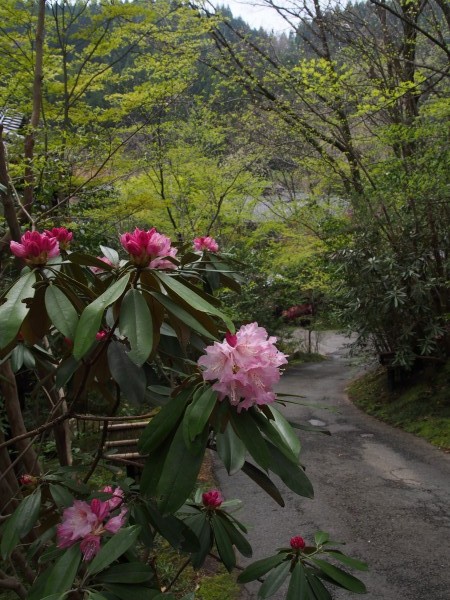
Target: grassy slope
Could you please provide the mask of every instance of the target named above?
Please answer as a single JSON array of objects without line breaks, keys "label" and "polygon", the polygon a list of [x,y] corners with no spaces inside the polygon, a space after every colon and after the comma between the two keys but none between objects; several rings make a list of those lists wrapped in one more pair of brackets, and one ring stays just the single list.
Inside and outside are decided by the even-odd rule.
[{"label": "grassy slope", "polygon": [[394,392],[388,392],[385,372],[380,369],[369,373],[351,383],[348,389],[349,396],[356,405],[366,412],[390,424],[415,434],[446,451],[450,451],[450,360],[440,370],[424,371],[417,375],[413,381]]}]

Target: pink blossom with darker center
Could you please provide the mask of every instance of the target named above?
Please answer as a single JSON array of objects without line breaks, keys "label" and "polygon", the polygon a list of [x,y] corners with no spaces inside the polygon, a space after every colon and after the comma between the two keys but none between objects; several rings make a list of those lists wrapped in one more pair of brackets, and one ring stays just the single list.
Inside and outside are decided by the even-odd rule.
[{"label": "pink blossom with darker center", "polygon": [[124,491],[118,486],[114,488],[111,486],[106,486],[101,490],[103,493],[107,493],[112,496],[106,501],[111,511],[117,508],[123,503],[124,499]]},{"label": "pink blossom with darker center", "polygon": [[58,548],[69,548],[80,540],[80,548],[83,554],[83,560],[88,561],[92,559],[99,551],[101,544],[101,536],[107,532],[115,534],[124,525],[128,509],[123,505],[118,515],[110,517],[111,507],[107,503],[95,498],[89,503],[83,501],[75,500],[72,506],[64,510],[61,523],[57,527]]},{"label": "pink blossom with darker center", "polygon": [[120,241],[123,247],[130,255],[130,259],[136,266],[147,267],[154,269],[175,269],[176,265],[171,261],[166,259],[170,257],[174,258],[177,253],[177,249],[171,246],[171,239],[161,234],[154,228],[147,231],[136,228],[133,233],[126,232],[120,236]]},{"label": "pink blossom with darker center", "polygon": [[36,231],[27,231],[22,235],[20,243],[13,241],[10,242],[10,248],[12,253],[19,258],[23,258],[28,265],[34,266],[45,265],[49,259],[58,256],[60,252],[58,240],[54,237],[50,237],[45,233],[40,233]]},{"label": "pink blossom with darker center", "polygon": [[59,247],[64,250],[68,248],[73,238],[73,233],[69,231],[64,227],[56,227],[49,230],[45,230],[45,234],[49,237],[55,238],[59,243]]},{"label": "pink blossom with darker center", "polygon": [[215,239],[209,236],[204,237],[198,237],[193,240],[194,249],[198,251],[207,251],[215,253],[219,251],[219,247]]},{"label": "pink blossom with darker center", "polygon": [[287,362],[286,356],[275,347],[276,338],[268,336],[267,331],[256,323],[251,323],[240,328],[235,335],[229,333],[223,343],[216,342],[205,349],[206,354],[198,359],[198,364],[205,369],[202,374],[205,380],[214,381],[212,388],[218,392],[220,401],[228,397],[231,404],[237,407],[238,412],[251,406],[269,404],[275,401],[275,394],[272,387],[279,381],[281,373],[279,367]]},{"label": "pink blossom with darker center", "polygon": [[218,508],[223,503],[224,499],[220,491],[218,490],[211,490],[202,494],[202,501],[204,506],[208,508]]}]

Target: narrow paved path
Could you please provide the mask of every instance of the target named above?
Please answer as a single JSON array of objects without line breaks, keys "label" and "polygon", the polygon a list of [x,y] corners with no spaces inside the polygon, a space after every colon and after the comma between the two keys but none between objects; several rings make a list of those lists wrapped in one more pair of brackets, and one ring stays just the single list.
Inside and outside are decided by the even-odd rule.
[{"label": "narrow paved path", "polygon": [[[254,560],[273,554],[277,547],[288,545],[290,537],[299,534],[309,540],[318,529],[330,532],[333,539],[347,541],[346,553],[367,561],[371,572],[361,574],[369,590],[366,600],[450,600],[450,456],[411,435],[388,426],[359,411],[346,397],[345,388],[349,380],[357,374],[357,369],[347,357],[345,338],[334,335],[325,340],[326,361],[291,367],[281,380],[280,391],[305,395],[305,402],[326,405],[333,410],[290,405],[283,411],[290,420],[300,422],[319,420],[325,423],[332,436],[306,432],[299,433],[303,446],[302,461],[315,488],[316,498],[312,500],[297,497],[279,482],[287,507],[280,507],[241,473],[230,478],[219,464],[216,471],[225,498],[239,497],[244,501],[244,507],[236,516],[249,527],[249,537],[254,549]],[[259,585],[249,584],[244,591],[244,598],[254,600]],[[332,596],[338,600],[357,596],[338,589]],[[280,600],[286,596],[281,591],[271,599]],[[249,561],[243,558],[240,562],[243,566]]]}]

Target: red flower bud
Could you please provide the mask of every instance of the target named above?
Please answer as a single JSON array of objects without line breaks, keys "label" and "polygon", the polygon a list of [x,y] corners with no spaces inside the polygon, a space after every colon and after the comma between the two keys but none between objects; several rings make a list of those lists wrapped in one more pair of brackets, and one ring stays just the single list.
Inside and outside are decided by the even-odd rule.
[{"label": "red flower bud", "polygon": [[222,503],[224,499],[220,491],[218,490],[211,490],[202,494],[203,505],[208,508],[219,508]]},{"label": "red flower bud", "polygon": [[291,538],[290,543],[291,548],[297,550],[303,550],[305,547],[305,542],[303,538],[299,536],[296,536]]},{"label": "red flower bud", "polygon": [[225,338],[228,344],[232,347],[236,347],[238,339],[236,334],[232,334],[229,332],[227,332],[225,336]]},{"label": "red flower bud", "polygon": [[107,338],[108,334],[108,332],[104,330],[100,330],[95,336],[97,341],[103,341]]},{"label": "red flower bud", "polygon": [[19,477],[19,483],[22,485],[31,485],[35,483],[37,478],[29,474],[25,474]]}]

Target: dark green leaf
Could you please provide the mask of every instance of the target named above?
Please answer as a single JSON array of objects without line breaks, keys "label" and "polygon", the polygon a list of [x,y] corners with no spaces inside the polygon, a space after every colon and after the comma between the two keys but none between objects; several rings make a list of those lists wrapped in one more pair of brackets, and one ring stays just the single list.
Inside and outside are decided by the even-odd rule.
[{"label": "dark green leaf", "polygon": [[252,548],[250,544],[246,538],[240,532],[230,516],[227,516],[226,513],[221,512],[217,512],[216,515],[217,518],[221,523],[232,543],[243,556],[248,557],[252,557]]},{"label": "dark green leaf", "polygon": [[62,593],[71,589],[77,573],[81,559],[81,553],[79,545],[75,545],[65,551],[52,568],[44,589],[43,597],[53,594]]},{"label": "dark green leaf", "polygon": [[189,327],[201,335],[210,339],[215,339],[215,337],[191,314],[168,297],[156,292],[152,292],[152,294],[167,310],[170,313]]},{"label": "dark green leaf", "polygon": [[347,556],[341,552],[336,550],[324,550],[328,555],[348,566],[355,569],[363,571],[367,571],[368,567],[367,563]]},{"label": "dark green leaf", "polygon": [[97,592],[95,592],[91,590],[89,590],[87,600],[107,600],[106,596],[103,595]]},{"label": "dark green leaf", "polygon": [[225,567],[230,571],[236,566],[236,558],[232,542],[229,537],[226,530],[217,514],[213,514],[211,520],[211,526],[212,524],[214,538],[218,553]]},{"label": "dark green leaf", "polygon": [[319,567],[324,574],[338,585],[343,588],[355,593],[366,593],[366,588],[363,582],[339,568],[323,560],[311,557],[310,560]]},{"label": "dark green leaf", "polygon": [[286,579],[289,573],[290,567],[290,561],[284,561],[273,569],[270,572],[265,579],[258,592],[258,598],[267,598],[275,593],[279,589]]},{"label": "dark green leaf", "polygon": [[229,474],[232,475],[240,470],[245,463],[246,449],[245,445],[235,432],[231,424],[229,422],[225,429],[224,433],[217,433],[216,438],[217,450],[218,454]]},{"label": "dark green leaf", "polygon": [[119,386],[126,399],[133,404],[137,405],[142,404],[145,398],[146,385],[147,383],[145,372],[141,367],[139,367],[133,362],[129,358],[124,345],[116,341],[112,341],[108,346],[107,353],[108,365],[113,378]]},{"label": "dark green leaf", "polygon": [[278,489],[275,485],[266,474],[255,466],[248,462],[245,462],[241,470],[245,473],[271,497],[281,506],[284,507],[285,505],[284,501]]},{"label": "dark green leaf", "polygon": [[175,278],[162,272],[158,272],[158,276],[166,288],[171,289],[174,293],[187,302],[195,309],[213,315],[218,316],[227,326],[230,331],[234,333],[234,324],[228,317],[207,301],[188,287]]},{"label": "dark green leaf", "polygon": [[174,597],[170,594],[162,594],[160,590],[154,589],[140,585],[110,584],[105,586],[121,600],[170,600]]},{"label": "dark green leaf", "polygon": [[71,495],[65,487],[59,485],[49,484],[49,490],[51,495],[55,503],[58,507],[63,508],[68,507],[72,505],[74,500],[73,496]]},{"label": "dark green leaf", "polygon": [[197,551],[199,547],[198,542],[192,534],[190,529],[186,526],[185,522],[172,515],[163,516],[150,501],[147,505],[147,509],[149,521],[158,532],[163,537],[177,550],[191,551]]},{"label": "dark green leaf", "polygon": [[197,569],[201,567],[206,557],[211,549],[213,543],[211,526],[205,512],[203,511],[188,517],[185,520],[186,525],[194,532],[199,542],[200,547],[198,551],[193,553],[191,557],[193,568]]},{"label": "dark green leaf", "polygon": [[307,578],[309,586],[315,600],[333,600],[331,595],[319,579],[313,574],[308,571],[306,571]]},{"label": "dark green leaf", "polygon": [[95,337],[100,327],[103,315],[106,308],[115,302],[122,295],[126,288],[129,280],[129,273],[114,283],[101,295],[84,309],[82,313],[78,324],[74,341],[73,355],[78,359],[82,358],[89,350],[95,341]]},{"label": "dark green leaf", "polygon": [[278,553],[278,554],[256,561],[245,568],[238,577],[237,580],[240,583],[246,583],[258,579],[277,566],[286,559],[286,554]]},{"label": "dark green leaf", "polygon": [[287,486],[291,490],[300,495],[305,497],[312,498],[314,494],[312,485],[304,471],[300,466],[293,463],[288,459],[284,455],[278,448],[269,442],[267,443],[272,459],[270,467],[272,471],[278,475]]},{"label": "dark green leaf", "polygon": [[166,438],[175,428],[182,415],[189,400],[192,394],[192,390],[185,390],[169,401],[151,420],[141,435],[138,446],[141,453],[146,454],[152,453]]},{"label": "dark green leaf", "polygon": [[[251,409],[247,412],[255,422],[263,434],[293,463],[297,464],[299,459],[297,448],[294,451],[288,442],[278,430],[274,426],[274,421],[268,419],[266,415],[257,409]],[[297,439],[295,435],[293,436]]]},{"label": "dark green leaf", "polygon": [[36,274],[34,270],[22,276],[11,288],[6,295],[7,301],[0,306],[0,320],[1,324],[0,331],[0,349],[6,347],[15,337],[19,331],[21,325],[29,311],[29,307],[24,303],[24,299],[33,298],[35,294],[35,288],[33,287],[36,282]]},{"label": "dark green leaf", "polygon": [[138,562],[134,562],[130,563],[126,563],[115,565],[98,575],[96,579],[104,583],[143,583],[148,581],[153,578],[153,572],[148,565]]},{"label": "dark green leaf", "polygon": [[314,537],[316,546],[319,546],[325,544],[329,539],[329,534],[326,532],[320,531],[315,533]]},{"label": "dark green leaf", "polygon": [[45,295],[45,304],[48,315],[54,325],[63,335],[71,340],[74,340],[78,322],[78,315],[76,310],[70,301],[62,291],[55,285],[49,285],[46,290]]},{"label": "dark green leaf", "polygon": [[191,492],[195,484],[204,456],[208,434],[206,428],[202,437],[197,439],[196,445],[191,445],[188,449],[185,443],[183,435],[183,425],[181,424],[178,428],[168,452],[157,488],[157,493],[160,498],[158,504],[159,508],[162,513],[168,513],[175,512],[184,502]]},{"label": "dark green leaf", "polygon": [[248,413],[244,411],[238,414],[234,409],[230,410],[231,421],[235,430],[240,438],[255,461],[264,469],[270,468],[271,460],[271,456],[267,444],[254,420],[252,418]]},{"label": "dark green leaf", "polygon": [[90,564],[87,570],[87,575],[91,576],[105,569],[113,562],[127,551],[131,547],[135,544],[140,532],[140,528],[137,524],[120,530],[103,546]]},{"label": "dark green leaf", "polygon": [[29,533],[34,526],[38,518],[41,505],[41,491],[39,487],[35,492],[24,498],[6,523],[3,530],[0,549],[3,558],[6,559],[10,554],[17,544],[19,540]]},{"label": "dark green leaf", "polygon": [[304,568],[301,562],[297,562],[294,567],[292,571],[287,594],[286,596],[286,600],[310,600],[311,596],[309,591],[309,587],[307,581]]},{"label": "dark green leaf", "polygon": [[291,425],[280,412],[274,407],[270,405],[270,410],[275,420],[270,421],[272,425],[279,433],[281,438],[290,450],[294,456],[298,459],[300,453],[301,447],[300,441]]},{"label": "dark green leaf", "polygon": [[195,438],[202,433],[217,402],[217,393],[210,387],[202,387],[196,391],[196,392],[191,403],[188,407],[184,416],[185,428],[187,435],[188,441],[194,441]]},{"label": "dark green leaf", "polygon": [[125,295],[121,304],[119,325],[121,334],[127,337],[132,350],[128,353],[129,358],[137,365],[140,366],[148,359],[153,347],[153,323],[147,303],[143,297],[141,292],[135,289],[130,289]]},{"label": "dark green leaf", "polygon": [[60,363],[56,372],[56,381],[55,383],[57,388],[63,387],[69,381],[80,365],[80,361],[76,360],[71,354],[67,359]]},{"label": "dark green leaf", "polygon": [[19,343],[13,350],[10,357],[11,363],[12,372],[16,373],[22,368],[24,361],[24,351],[25,347],[23,343]]}]

